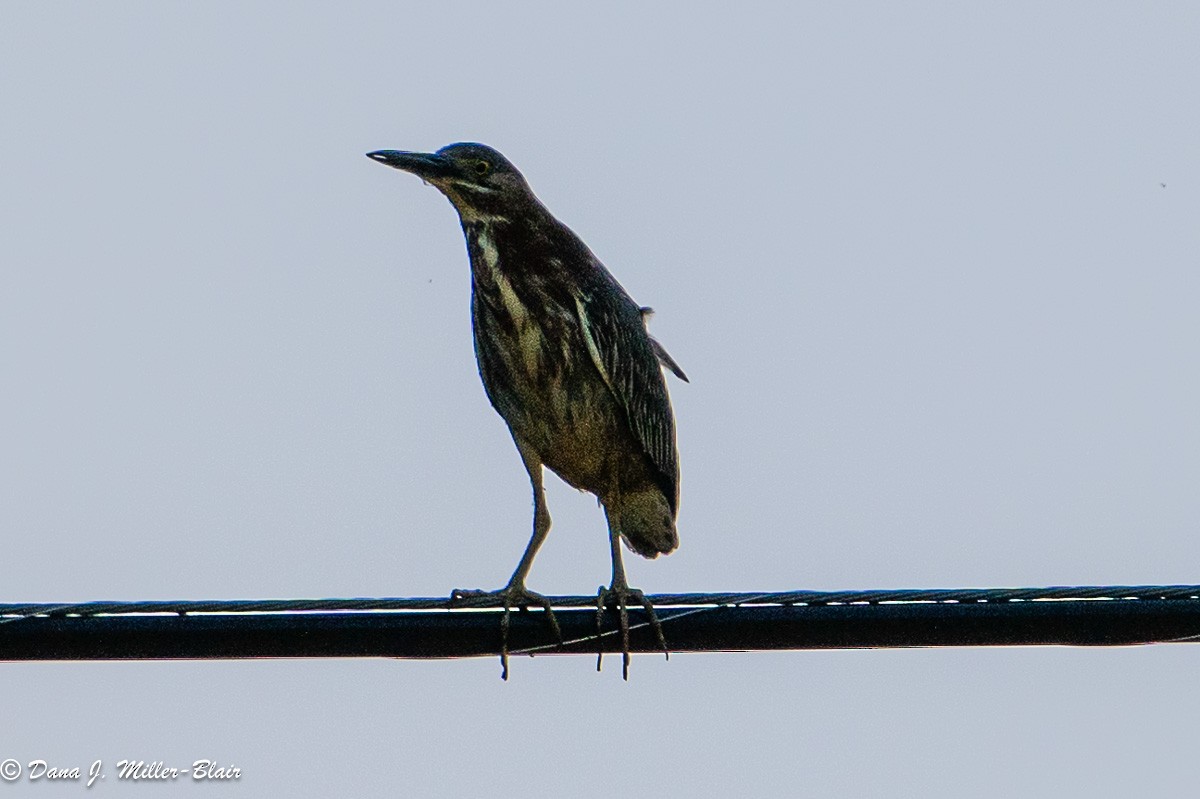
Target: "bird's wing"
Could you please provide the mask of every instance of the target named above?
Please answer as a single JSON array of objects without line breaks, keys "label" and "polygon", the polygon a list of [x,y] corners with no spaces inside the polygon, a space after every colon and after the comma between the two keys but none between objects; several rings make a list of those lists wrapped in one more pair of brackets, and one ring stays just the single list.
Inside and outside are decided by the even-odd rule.
[{"label": "bird's wing", "polygon": [[688,378],[681,368],[674,360],[659,341],[652,336],[649,336],[653,351],[660,364],[670,370],[673,374],[684,382],[690,382]]},{"label": "bird's wing", "polygon": [[574,297],[584,338],[594,364],[628,418],[635,438],[659,473],[659,483],[672,509],[676,508],[678,493],[678,466],[672,410],[659,363],[659,352],[666,354],[646,333],[639,310],[632,302],[621,303],[609,292],[581,292]]},{"label": "bird's wing", "polygon": [[[654,353],[660,364],[667,368],[680,379],[685,382],[690,382],[681,368],[659,341],[652,336],[649,336]],[[650,307],[640,307],[640,312],[643,323],[648,332],[649,321],[654,313],[654,309]]]}]

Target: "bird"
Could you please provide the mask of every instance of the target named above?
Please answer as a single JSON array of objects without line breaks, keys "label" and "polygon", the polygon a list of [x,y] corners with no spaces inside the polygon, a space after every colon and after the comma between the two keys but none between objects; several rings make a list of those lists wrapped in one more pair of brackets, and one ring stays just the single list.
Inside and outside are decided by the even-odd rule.
[{"label": "bird", "polygon": [[594,494],[606,514],[612,567],[611,584],[597,592],[598,626],[606,606],[615,603],[622,639],[622,675],[628,681],[630,659],[628,603],[641,602],[665,653],[667,648],[656,614],[643,593],[628,586],[620,544],[651,560],[678,548],[679,462],[674,415],[662,369],[666,368],[686,382],[688,377],[646,327],[653,310],[637,304],[585,243],[541,203],[517,168],[497,150],[479,143],[459,142],[432,152],[382,150],[366,153],[372,160],[411,174],[439,190],[457,211],[466,242],[471,272],[471,317],[478,370],[489,402],[506,423],[530,480],[534,503],[532,535],[507,585],[496,591],[455,589],[451,598],[487,596],[502,602],[502,679],[508,677],[508,624],[511,608],[540,604],[561,643],[562,638],[549,599],[526,588],[528,572],[552,525],[542,480],[545,466],[574,488]]}]

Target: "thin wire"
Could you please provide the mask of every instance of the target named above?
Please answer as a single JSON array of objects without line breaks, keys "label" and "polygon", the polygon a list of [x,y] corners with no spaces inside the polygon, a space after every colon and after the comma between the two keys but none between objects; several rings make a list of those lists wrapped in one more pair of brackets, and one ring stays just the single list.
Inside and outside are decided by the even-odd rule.
[{"label": "thin wire", "polygon": [[[656,608],[684,607],[698,611],[725,606],[758,605],[803,605],[812,606],[874,604],[940,603],[991,603],[1045,601],[1110,601],[1151,600],[1200,601],[1200,585],[1144,585],[1140,586],[1059,586],[1039,588],[941,589],[893,589],[879,590],[697,593],[647,595]],[[0,623],[10,623],[31,617],[98,616],[141,614],[229,614],[363,612],[392,612],[442,610],[486,610],[502,608],[502,600],[486,596],[454,598],[384,598],[217,600],[192,601],[170,600],[116,602],[112,601],[73,603],[0,603]],[[553,608],[595,608],[595,596],[549,596]],[[685,614],[672,614],[666,618],[680,618]]]},{"label": "thin wire", "polygon": [[9,616],[0,611],[0,624],[4,624],[22,620],[40,615],[51,615],[57,612],[65,610],[75,606],[72,605],[61,605],[56,607],[52,607],[44,613],[40,614],[32,614]]}]

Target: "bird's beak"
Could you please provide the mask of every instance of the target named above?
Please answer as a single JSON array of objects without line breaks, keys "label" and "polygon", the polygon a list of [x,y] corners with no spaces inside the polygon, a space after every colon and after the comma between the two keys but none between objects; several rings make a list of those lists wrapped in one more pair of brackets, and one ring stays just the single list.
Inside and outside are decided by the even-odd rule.
[{"label": "bird's beak", "polygon": [[367,156],[381,163],[413,174],[424,180],[430,180],[451,177],[456,173],[450,160],[436,154],[390,150],[381,150],[367,153]]}]

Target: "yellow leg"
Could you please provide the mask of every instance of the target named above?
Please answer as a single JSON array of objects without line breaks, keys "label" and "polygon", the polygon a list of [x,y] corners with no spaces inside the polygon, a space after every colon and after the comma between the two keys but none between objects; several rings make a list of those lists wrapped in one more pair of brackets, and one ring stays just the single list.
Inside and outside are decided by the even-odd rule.
[{"label": "yellow leg", "polygon": [[502,679],[507,680],[509,672],[508,665],[508,639],[512,606],[525,607],[531,604],[541,605],[547,615],[548,621],[560,644],[563,640],[560,628],[549,601],[545,596],[528,590],[524,584],[538,550],[547,536],[551,525],[551,519],[546,506],[542,463],[534,452],[520,441],[514,438],[531,481],[534,500],[533,533],[516,569],[505,587],[496,591],[485,591],[477,589],[455,589],[451,596],[452,601],[459,598],[489,596],[503,600],[503,613],[501,623],[502,643],[501,647]]},{"label": "yellow leg", "polygon": [[622,675],[624,680],[628,680],[631,657],[630,652],[630,630],[627,606],[630,599],[639,601],[647,615],[660,645],[669,660],[669,653],[661,625],[652,605],[641,590],[629,588],[624,569],[620,539],[619,514],[606,506],[609,528],[610,547],[612,563],[612,583],[608,589],[599,588],[597,598],[597,633],[599,646],[597,662],[597,672],[602,668],[603,646],[600,640],[605,604],[615,599],[622,640]]}]

